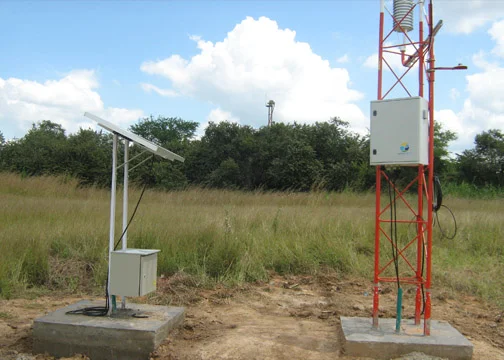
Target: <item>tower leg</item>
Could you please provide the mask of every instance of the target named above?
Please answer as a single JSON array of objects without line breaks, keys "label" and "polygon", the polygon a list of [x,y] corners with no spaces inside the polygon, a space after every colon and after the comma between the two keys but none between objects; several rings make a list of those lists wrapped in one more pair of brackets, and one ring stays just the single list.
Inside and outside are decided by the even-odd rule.
[{"label": "tower leg", "polygon": [[417,285],[416,295],[415,302],[415,324],[418,325],[420,324],[421,316],[422,298],[421,289],[421,285]]},{"label": "tower leg", "polygon": [[374,328],[378,328],[378,324],[379,304],[379,285],[377,282],[375,285],[374,283],[373,296],[373,314],[372,312],[373,320],[373,326]]},{"label": "tower leg", "polygon": [[424,335],[426,336],[430,336],[431,332],[431,304],[431,294],[430,289],[426,289],[426,302],[425,306],[424,327]]},{"label": "tower leg", "polygon": [[415,302],[415,324],[418,325],[420,324],[421,311],[422,303],[422,296],[421,292],[423,279],[423,254],[423,248],[424,250],[423,241],[423,198],[424,168],[422,164],[418,168],[418,195],[417,236],[417,267],[416,274],[417,286]]},{"label": "tower leg", "polygon": [[376,199],[375,230],[375,248],[374,271],[374,278],[373,301],[373,327],[378,328],[379,297],[379,277],[380,249],[380,222],[381,200],[381,167],[377,165],[376,170]]}]

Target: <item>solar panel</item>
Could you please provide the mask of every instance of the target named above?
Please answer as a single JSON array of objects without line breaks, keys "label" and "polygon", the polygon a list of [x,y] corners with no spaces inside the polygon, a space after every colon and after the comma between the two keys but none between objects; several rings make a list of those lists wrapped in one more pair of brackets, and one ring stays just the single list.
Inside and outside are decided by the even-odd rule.
[{"label": "solar panel", "polygon": [[100,126],[109,131],[116,134],[137,144],[143,147],[149,151],[164,158],[172,161],[176,160],[184,162],[184,158],[139,136],[126,130],[122,129],[116,125],[97,116],[87,112],[83,115],[97,122],[99,126]]}]

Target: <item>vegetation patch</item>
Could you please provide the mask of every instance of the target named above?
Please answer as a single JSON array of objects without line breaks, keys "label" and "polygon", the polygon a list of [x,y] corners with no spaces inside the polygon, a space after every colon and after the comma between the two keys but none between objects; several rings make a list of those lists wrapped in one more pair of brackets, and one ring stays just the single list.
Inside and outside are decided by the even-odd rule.
[{"label": "vegetation patch", "polygon": [[[192,189],[177,192],[147,191],[128,233],[128,247],[159,249],[158,274],[169,280],[167,297],[158,302],[182,301],[177,298],[180,287],[204,288],[218,284],[229,285],[268,280],[272,271],[283,274],[319,274],[329,269],[342,274],[372,279],[374,244],[374,195],[349,192],[275,193],[201,189]],[[109,196],[101,189],[82,188],[72,181],[63,182],[61,178],[37,177],[24,178],[14,174],[0,174],[0,296],[6,298],[46,290],[87,291],[91,289],[102,291],[107,275],[109,216]],[[452,240],[443,237],[437,225],[434,230],[433,253],[433,291],[445,294],[452,291],[474,294],[503,306],[504,270],[504,225],[501,215],[504,211],[504,203],[500,200],[461,199],[448,195],[445,199],[457,217],[458,235]],[[414,228],[398,226],[398,240],[404,243],[414,234]],[[450,217],[440,211],[439,219],[445,232],[453,231],[453,223]],[[130,192],[130,209],[134,206],[141,190],[134,188]],[[116,222],[116,234],[120,235],[122,215],[118,212]],[[383,259],[390,259],[389,248],[384,246],[382,253]],[[398,217],[407,215],[407,209],[398,208]],[[408,267],[401,261],[401,271],[408,272]]]}]

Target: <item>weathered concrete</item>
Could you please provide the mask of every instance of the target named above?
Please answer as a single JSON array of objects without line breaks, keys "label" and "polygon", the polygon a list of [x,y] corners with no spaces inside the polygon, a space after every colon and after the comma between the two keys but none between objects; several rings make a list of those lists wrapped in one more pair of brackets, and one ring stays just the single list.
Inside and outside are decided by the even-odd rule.
[{"label": "weathered concrete", "polygon": [[70,356],[77,353],[88,355],[93,360],[109,360],[122,359],[127,360],[148,359],[151,352],[155,350],[167,336],[169,332],[183,322],[185,310],[179,307],[171,307],[129,303],[128,308],[149,317],[139,318],[129,316],[107,317],[92,317],[81,315],[71,315],[65,313],[68,311],[91,306],[103,306],[103,302],[84,300],[55,311],[35,320],[33,329],[34,347],[34,353],[46,353],[58,357]]},{"label": "weathered concrete", "polygon": [[378,359],[388,359],[414,352],[421,352],[428,355],[457,360],[472,360],[473,345],[459,332],[447,322],[431,320],[431,336],[423,336],[423,324],[416,326],[413,320],[403,320],[400,334],[395,334],[395,319],[379,319],[379,329],[372,329],[372,318],[341,317],[341,324],[344,336],[345,355],[367,357]]}]

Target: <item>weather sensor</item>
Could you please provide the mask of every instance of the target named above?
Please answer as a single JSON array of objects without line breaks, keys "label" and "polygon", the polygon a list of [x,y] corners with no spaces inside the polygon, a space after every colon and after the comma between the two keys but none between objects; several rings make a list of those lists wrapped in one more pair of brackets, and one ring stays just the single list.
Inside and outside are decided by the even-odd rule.
[{"label": "weather sensor", "polygon": [[[156,290],[157,268],[157,253],[161,250],[149,249],[127,249],[128,205],[128,182],[129,162],[137,157],[129,158],[129,150],[130,142],[153,154],[172,161],[177,160],[183,162],[184,158],[137,135],[123,129],[112,123],[92,114],[85,112],[85,116],[97,122],[99,126],[113,133],[112,171],[111,190],[109,249],[108,281],[107,285],[108,303],[113,305],[108,311],[115,311],[115,296],[119,295],[122,299],[122,309],[126,306],[126,296],[142,296]],[[116,199],[117,169],[124,166],[123,216],[123,233],[121,239],[121,250],[115,250],[115,221]],[[117,166],[117,144],[120,136],[124,141],[124,164]],[[147,160],[147,158],[139,163],[135,167]]]}]

